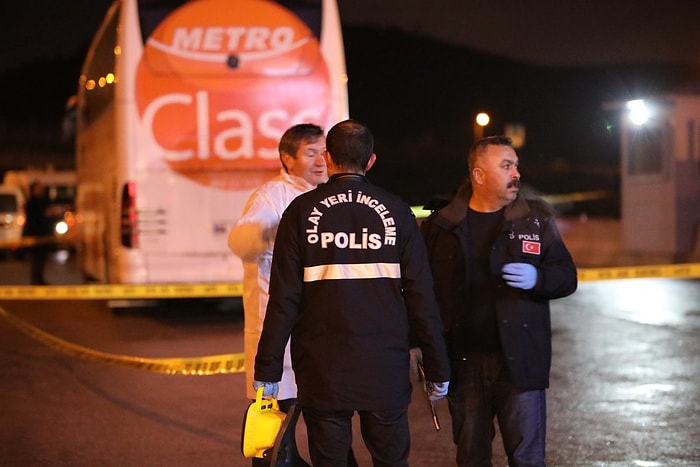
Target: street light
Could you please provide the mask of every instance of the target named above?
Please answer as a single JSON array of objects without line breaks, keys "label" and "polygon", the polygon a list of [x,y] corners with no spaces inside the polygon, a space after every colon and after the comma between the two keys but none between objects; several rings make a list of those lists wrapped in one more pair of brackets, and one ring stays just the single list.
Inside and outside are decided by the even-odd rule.
[{"label": "street light", "polygon": [[489,124],[490,119],[489,114],[481,112],[476,115],[474,126],[474,142],[478,141],[484,137],[484,127]]},{"label": "street light", "polygon": [[639,99],[626,102],[626,106],[629,111],[629,116],[632,123],[639,126],[644,125],[649,119],[649,110],[644,100]]}]

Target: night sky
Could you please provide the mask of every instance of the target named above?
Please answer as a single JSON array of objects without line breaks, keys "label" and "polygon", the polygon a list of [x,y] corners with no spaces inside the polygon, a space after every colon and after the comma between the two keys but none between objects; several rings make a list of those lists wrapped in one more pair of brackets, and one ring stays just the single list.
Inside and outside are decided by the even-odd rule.
[{"label": "night sky", "polygon": [[[693,0],[673,0],[662,2],[655,0],[538,0],[534,1],[510,0],[469,1],[461,0],[338,0],[342,23],[347,26],[369,26],[398,29],[405,32],[468,47],[481,52],[535,64],[553,66],[659,62],[700,61],[700,2]],[[37,57],[65,56],[74,53],[92,36],[111,0],[73,0],[63,1],[25,0],[6,0],[0,7],[0,73]]]},{"label": "night sky", "polygon": [[341,15],[346,23],[398,28],[409,33],[421,35],[468,47],[483,52],[533,64],[556,66],[569,65],[589,65],[700,60],[700,3],[696,0],[672,0],[664,2],[656,0],[458,0],[339,0]]}]

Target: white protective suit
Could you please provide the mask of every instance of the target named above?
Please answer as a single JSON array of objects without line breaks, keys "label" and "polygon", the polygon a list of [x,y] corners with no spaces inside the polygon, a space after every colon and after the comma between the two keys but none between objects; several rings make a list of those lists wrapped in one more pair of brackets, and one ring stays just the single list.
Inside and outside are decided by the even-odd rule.
[{"label": "white protective suit", "polygon": [[[248,200],[241,217],[231,230],[228,237],[228,247],[242,259],[244,269],[243,290],[244,324],[244,348],[247,398],[255,399],[255,393],[252,386],[254,378],[254,364],[268,301],[269,282],[275,236],[282,214],[292,200],[299,195],[316,187],[302,178],[290,175],[283,168],[279,175],[259,187]],[[297,397],[297,391],[288,342],[284,357],[283,375],[279,387],[278,399],[283,400]]]}]

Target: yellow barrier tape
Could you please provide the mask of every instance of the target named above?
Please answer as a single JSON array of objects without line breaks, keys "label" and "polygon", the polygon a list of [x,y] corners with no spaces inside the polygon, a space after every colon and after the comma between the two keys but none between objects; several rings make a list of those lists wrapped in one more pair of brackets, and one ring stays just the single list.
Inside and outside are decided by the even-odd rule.
[{"label": "yellow barrier tape", "polygon": [[578,279],[580,282],[591,281],[624,279],[647,278],[700,278],[700,263],[688,263],[684,264],[655,265],[597,268],[583,268],[578,270]]},{"label": "yellow barrier tape", "polygon": [[[217,355],[189,358],[146,358],[106,353],[70,343],[45,332],[16,317],[0,307],[0,315],[15,327],[31,337],[59,351],[78,358],[99,361],[158,373],[188,375],[207,375],[244,372],[244,357],[242,353]],[[219,284],[191,285],[174,284],[170,285],[135,285],[33,286],[0,287],[0,299],[79,299],[144,298],[202,297],[228,297],[240,295],[242,288],[241,284]],[[689,264],[632,266],[634,267],[586,268],[578,269],[578,279],[582,282],[588,281],[645,278],[700,278],[700,263]]]},{"label": "yellow barrier tape", "polygon": [[61,352],[80,359],[98,361],[147,371],[175,375],[209,375],[244,372],[244,353],[239,353],[187,358],[144,358],[114,354],[98,351],[71,343],[56,337],[44,331],[9,313],[0,306],[0,315],[16,328],[36,340]]},{"label": "yellow barrier tape", "polygon": [[44,236],[40,237],[34,236],[30,236],[15,240],[4,240],[0,241],[0,249],[9,249],[29,247],[40,245],[45,245],[54,244],[62,246],[70,246],[75,243],[75,238],[71,237],[64,237]]},{"label": "yellow barrier tape", "polygon": [[[595,190],[593,191],[568,193],[566,194],[559,194],[541,195],[540,197],[549,203],[555,205],[588,201],[600,200],[612,197],[612,192],[605,190]],[[433,211],[424,209],[423,206],[411,206],[414,216],[419,219],[428,217]],[[444,201],[449,201],[449,199]]]},{"label": "yellow barrier tape", "polygon": [[[123,300],[185,298],[229,298],[242,296],[242,283],[212,283],[209,284],[113,284],[63,285],[41,286],[0,286],[0,300],[106,300],[119,299]],[[643,278],[700,278],[700,263],[689,263],[685,264],[629,266],[597,268],[578,268],[578,278],[579,282],[606,280]]]},{"label": "yellow barrier tape", "polygon": [[0,286],[0,300],[73,300],[86,299],[90,300],[129,299],[196,298],[221,298],[240,297],[242,293],[242,283],[211,283],[209,284],[104,284],[33,286]]},{"label": "yellow barrier tape", "polygon": [[605,190],[594,190],[596,191],[578,192],[566,194],[550,195],[542,195],[542,198],[549,203],[555,205],[560,204],[590,201],[605,199],[612,197],[612,192]]}]

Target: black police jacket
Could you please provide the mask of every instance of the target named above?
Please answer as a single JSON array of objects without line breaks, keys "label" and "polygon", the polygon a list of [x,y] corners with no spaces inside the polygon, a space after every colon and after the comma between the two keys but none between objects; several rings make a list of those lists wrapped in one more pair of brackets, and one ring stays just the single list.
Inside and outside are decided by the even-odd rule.
[{"label": "black police jacket", "polygon": [[[571,295],[577,289],[577,271],[571,256],[561,238],[551,210],[543,201],[525,199],[520,194],[504,211],[504,217],[493,244],[490,257],[491,275],[496,291],[495,306],[502,349],[514,384],[524,389],[548,388],[551,363],[551,326],[549,300]],[[472,189],[467,181],[447,206],[433,213],[420,225],[429,256],[437,299],[441,309],[441,316],[452,359],[460,358],[458,346],[460,317],[468,312],[467,297],[468,270],[466,266],[469,252],[465,218]],[[538,274],[537,284],[530,291],[509,287],[501,277],[501,266],[511,262],[525,262],[536,266]]]},{"label": "black police jacket", "polygon": [[409,403],[412,389],[409,374],[409,349],[412,344],[422,348],[427,380],[435,382],[449,381],[449,362],[425,248],[416,220],[407,204],[396,196],[370,183],[360,174],[333,175],[327,183],[293,200],[282,217],[275,241],[269,291],[270,295],[255,363],[255,380],[277,382],[281,376],[283,351],[291,332],[291,355],[296,378],[300,405],[323,410],[378,410],[404,407]]}]

